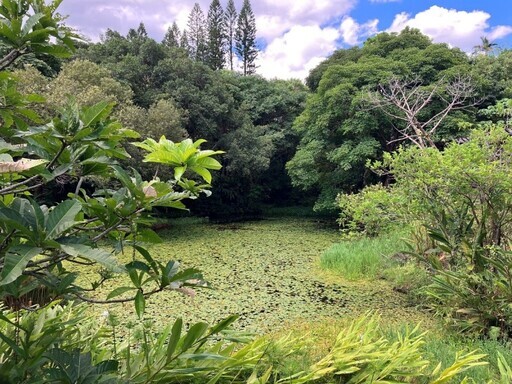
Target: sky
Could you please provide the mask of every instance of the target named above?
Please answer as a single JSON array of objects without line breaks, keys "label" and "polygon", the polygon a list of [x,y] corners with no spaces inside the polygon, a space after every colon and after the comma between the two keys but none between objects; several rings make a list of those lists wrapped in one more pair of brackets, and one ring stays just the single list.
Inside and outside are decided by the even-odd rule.
[{"label": "sky", "polygon": [[[260,50],[257,62],[257,73],[267,78],[287,79],[292,78],[304,79],[312,69],[337,49],[360,45],[369,37],[381,32],[398,32],[407,26],[417,28],[437,42],[446,43],[470,53],[484,36],[503,49],[512,49],[512,0],[252,0],[251,5],[256,18],[257,36]],[[107,28],[126,34],[129,28],[135,28],[143,21],[149,35],[160,42],[168,28],[175,20],[181,29],[186,27],[188,16],[195,1],[175,0],[64,0],[59,10],[63,15],[69,15],[66,23],[93,41],[98,41]],[[206,16],[211,0],[197,0]],[[238,12],[244,0],[233,0]],[[221,0],[224,8],[228,0]]]}]

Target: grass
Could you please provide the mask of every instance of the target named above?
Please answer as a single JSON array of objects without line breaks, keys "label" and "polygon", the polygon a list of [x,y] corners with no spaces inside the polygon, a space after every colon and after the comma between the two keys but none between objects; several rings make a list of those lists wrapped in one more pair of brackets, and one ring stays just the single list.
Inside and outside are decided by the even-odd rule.
[{"label": "grass", "polygon": [[404,250],[405,246],[403,240],[404,230],[395,230],[395,231],[373,238],[364,237],[353,240],[346,240],[334,245],[324,252],[321,258],[321,263],[322,267],[333,271],[346,279],[352,280],[364,278],[370,279],[378,276],[382,270],[392,265],[391,256]]}]

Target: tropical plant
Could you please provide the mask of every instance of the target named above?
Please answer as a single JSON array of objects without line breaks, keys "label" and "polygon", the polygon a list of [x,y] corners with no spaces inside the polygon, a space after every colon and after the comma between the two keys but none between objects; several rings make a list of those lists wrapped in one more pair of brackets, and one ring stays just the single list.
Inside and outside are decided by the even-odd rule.
[{"label": "tropical plant", "polygon": [[[137,133],[123,127],[110,117],[113,105],[103,101],[83,108],[70,101],[49,123],[35,127],[28,127],[27,119],[36,120],[36,114],[25,106],[32,98],[26,99],[16,91],[16,82],[9,72],[1,72],[0,77],[6,86],[0,88],[6,104],[1,113],[4,128],[0,146],[0,296],[15,309],[30,306],[37,301],[40,305],[52,298],[73,296],[85,300],[93,300],[85,296],[85,291],[97,289],[113,272],[128,273],[134,285],[131,297],[126,297],[128,290],[112,292],[110,298],[125,293],[125,298],[115,301],[135,300],[137,312],[142,313],[146,296],[171,286],[176,288],[190,279],[200,280],[197,270],[178,272],[177,263],[156,263],[141,243],[158,237],[142,227],[151,221],[150,211],[157,206],[185,209],[183,200],[196,197],[207,190],[211,181],[210,169],[220,169],[220,164],[211,157],[222,152],[199,150],[201,140],[194,142],[189,139],[177,144],[162,137],[158,143],[149,139],[135,145],[147,151],[144,161],[158,163],[174,169],[174,178],[168,181],[156,179],[144,181],[135,170],[128,172],[118,164],[129,156],[121,144],[123,140],[138,138]],[[10,46],[10,52],[1,60],[4,69],[19,56],[31,51],[62,55],[71,53],[73,35],[56,21],[54,14],[60,0],[47,5],[39,0],[18,2],[3,0],[1,10],[4,45]],[[68,267],[74,264],[99,265],[98,279],[89,289],[77,283],[77,273]],[[114,254],[123,251],[126,244],[133,247],[133,261],[126,265],[119,265]],[[42,193],[53,186],[51,199]],[[195,180],[184,177],[195,174]],[[108,249],[108,239],[113,248]]]}]

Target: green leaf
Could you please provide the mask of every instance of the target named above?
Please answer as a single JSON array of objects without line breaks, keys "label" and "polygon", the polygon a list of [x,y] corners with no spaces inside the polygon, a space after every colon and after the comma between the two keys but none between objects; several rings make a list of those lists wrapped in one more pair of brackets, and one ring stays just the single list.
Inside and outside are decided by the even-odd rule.
[{"label": "green leaf", "polygon": [[58,205],[49,213],[46,225],[47,239],[54,239],[59,236],[67,230],[73,227],[76,223],[75,219],[76,215],[80,212],[81,208],[81,204],[76,200],[66,200]]},{"label": "green leaf", "polygon": [[180,180],[186,169],[186,166],[182,166],[184,167],[176,167],[174,170],[174,177],[176,180]]},{"label": "green leaf", "polygon": [[181,318],[177,318],[172,328],[172,331],[169,340],[167,348],[167,353],[166,364],[168,364],[172,359],[177,346],[180,340],[183,323],[182,319]]},{"label": "green leaf", "polygon": [[33,50],[38,53],[45,53],[54,56],[58,58],[65,58],[69,57],[72,53],[70,49],[63,46],[51,45],[53,46],[33,46]]},{"label": "green leaf", "polygon": [[139,319],[143,316],[145,309],[145,299],[142,290],[138,290],[134,300],[135,307],[137,315]]},{"label": "green leaf", "polygon": [[151,268],[156,275],[160,274],[159,273],[158,265],[155,261],[151,256],[149,252],[144,248],[137,245],[132,246],[144,257],[151,267]]},{"label": "green leaf", "polygon": [[24,245],[18,245],[9,249],[5,255],[4,264],[0,278],[0,285],[8,284],[16,280],[23,272],[30,260],[42,252],[41,248]]},{"label": "green leaf", "polygon": [[199,175],[204,179],[206,183],[211,184],[212,177],[210,172],[205,168],[198,166],[193,166],[195,167],[190,167],[190,169]]},{"label": "green leaf", "polygon": [[137,242],[149,243],[150,244],[159,244],[163,242],[163,241],[158,234],[154,231],[150,229],[144,229],[137,234]]},{"label": "green leaf", "polygon": [[40,19],[44,17],[44,14],[40,13],[36,13],[28,18],[24,25],[22,30],[22,34],[25,35],[29,34],[30,32],[39,21]]},{"label": "green leaf", "polygon": [[190,348],[198,339],[202,337],[208,328],[208,324],[203,322],[199,322],[191,326],[184,339],[181,347],[181,351],[184,352]]},{"label": "green leaf", "polygon": [[137,288],[131,287],[119,287],[115,289],[108,294],[107,299],[108,300],[121,295],[127,292],[132,291]]},{"label": "green leaf", "polygon": [[125,268],[118,264],[117,260],[109,253],[103,250],[95,248],[82,244],[73,244],[69,243],[65,244],[60,243],[60,247],[62,251],[72,256],[77,257],[81,257],[98,263],[109,270],[114,272],[121,273],[126,272]]},{"label": "green leaf", "polygon": [[105,101],[102,101],[90,107],[85,109],[83,113],[82,120],[85,127],[87,127],[97,122],[102,118],[108,115],[111,111],[113,107],[113,104]]},{"label": "green leaf", "polygon": [[239,316],[237,315],[231,315],[226,318],[217,323],[217,324],[210,329],[209,334],[209,335],[213,335],[220,332],[224,330],[237,320]]}]

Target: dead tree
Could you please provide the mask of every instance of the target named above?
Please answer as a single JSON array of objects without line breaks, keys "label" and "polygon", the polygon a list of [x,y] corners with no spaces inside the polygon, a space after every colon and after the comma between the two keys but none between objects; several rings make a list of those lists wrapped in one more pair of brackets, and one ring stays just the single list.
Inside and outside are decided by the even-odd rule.
[{"label": "dead tree", "polygon": [[[394,128],[400,133],[401,137],[395,141],[409,141],[422,149],[436,146],[433,138],[437,129],[450,112],[466,108],[476,104],[472,98],[474,90],[469,77],[457,77],[450,81],[441,80],[434,84],[426,86],[418,79],[402,79],[394,77],[388,83],[379,85],[376,92],[369,92],[369,102],[389,116],[405,123],[405,128],[401,128],[395,125]],[[442,109],[423,121],[420,116],[433,101],[442,102]]]}]

